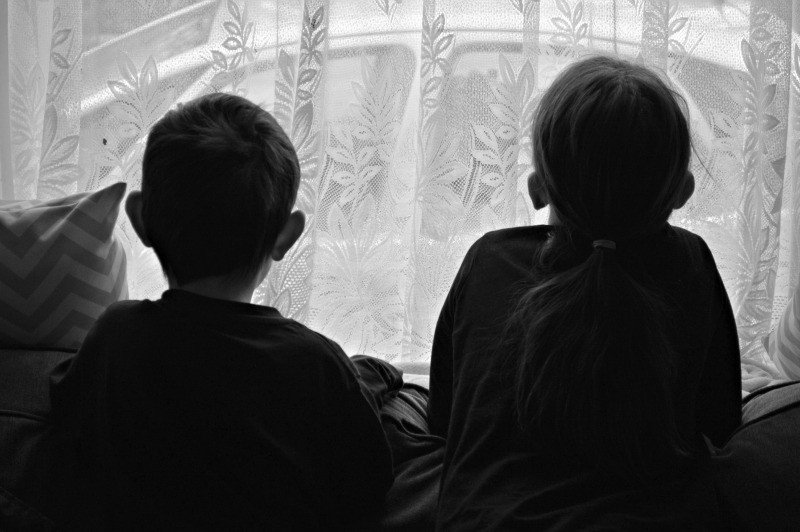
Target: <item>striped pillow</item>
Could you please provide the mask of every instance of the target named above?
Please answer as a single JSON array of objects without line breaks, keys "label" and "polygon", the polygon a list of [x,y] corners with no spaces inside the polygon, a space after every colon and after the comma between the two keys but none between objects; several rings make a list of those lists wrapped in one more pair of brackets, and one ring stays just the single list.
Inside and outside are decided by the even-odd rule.
[{"label": "striped pillow", "polygon": [[112,303],[127,297],[126,262],[123,247],[113,234],[125,188],[125,183],[118,183],[93,193],[84,193],[46,202],[15,202],[0,204],[0,348],[26,347],[77,348],[101,313]]},{"label": "striped pillow", "polygon": [[780,371],[788,378],[794,380],[800,380],[800,287],[798,287],[774,330],[763,340],[768,353]]}]

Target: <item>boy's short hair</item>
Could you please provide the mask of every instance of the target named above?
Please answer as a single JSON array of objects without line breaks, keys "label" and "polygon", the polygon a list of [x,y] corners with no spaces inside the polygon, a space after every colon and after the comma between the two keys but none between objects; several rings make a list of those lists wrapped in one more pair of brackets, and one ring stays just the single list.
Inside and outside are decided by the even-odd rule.
[{"label": "boy's short hair", "polygon": [[242,97],[221,93],[200,96],[170,111],[151,128],[143,158],[142,183],[142,215],[144,230],[165,272],[179,285],[207,277],[229,276],[232,281],[251,281],[258,273],[273,247],[278,233],[286,223],[296,198],[300,180],[300,168],[295,150],[285,132],[268,112]]}]

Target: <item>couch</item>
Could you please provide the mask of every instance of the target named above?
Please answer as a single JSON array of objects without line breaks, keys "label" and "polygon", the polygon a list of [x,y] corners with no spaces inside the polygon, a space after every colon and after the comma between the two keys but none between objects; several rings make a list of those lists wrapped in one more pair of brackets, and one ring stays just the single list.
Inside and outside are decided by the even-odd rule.
[{"label": "couch", "polygon": [[[789,529],[800,525],[800,405],[800,382],[787,382],[765,388],[750,395],[743,402],[743,424],[712,460],[708,483],[713,487],[725,528],[736,530]],[[48,423],[50,378],[63,372],[74,352],[69,350],[6,350],[0,350],[0,530],[50,530],[58,520],[60,509],[54,504],[58,483],[53,481],[62,472],[56,441]],[[382,421],[394,453],[396,482],[388,496],[384,529],[389,530],[432,529],[444,443],[428,433],[425,415],[427,396],[425,388],[403,381],[402,372],[384,362],[357,356],[353,361],[380,405]]]},{"label": "couch", "polygon": [[[64,463],[57,436],[51,429],[49,388],[51,378],[57,378],[66,370],[75,350],[0,349],[0,530],[50,530],[63,523],[62,517],[66,512],[57,503],[65,498],[59,492],[69,488],[69,464]],[[381,419],[394,454],[395,476],[399,479],[387,496],[387,505],[383,528],[387,530],[409,530],[432,529],[444,445],[442,440],[428,433],[425,415],[427,392],[424,387],[403,381],[403,373],[391,365],[373,358],[358,355],[352,358],[381,411]]]},{"label": "couch", "polygon": [[52,479],[54,470],[57,466],[57,444],[51,432],[48,417],[50,411],[49,392],[49,376],[58,370],[59,366],[73,356],[74,350],[22,350],[2,349],[0,353],[0,530],[13,529],[48,530],[54,525],[48,517],[54,513],[50,507],[53,486]]}]

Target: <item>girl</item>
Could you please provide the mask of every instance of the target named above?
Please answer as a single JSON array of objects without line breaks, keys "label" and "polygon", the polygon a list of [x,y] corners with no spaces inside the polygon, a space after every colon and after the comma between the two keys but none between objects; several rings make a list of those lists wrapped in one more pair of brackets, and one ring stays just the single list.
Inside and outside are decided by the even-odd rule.
[{"label": "girl", "polygon": [[431,431],[447,439],[436,527],[458,530],[632,528],[689,527],[686,482],[708,452],[702,435],[720,447],[740,423],[741,383],[737,334],[731,307],[710,251],[700,236],[667,224],[671,212],[683,206],[695,189],[690,169],[690,134],[677,94],[647,68],[610,58],[595,57],[571,65],[543,95],[532,130],[534,172],[529,179],[529,193],[537,210],[550,204],[550,224],[488,232],[470,248],[441,311],[433,343],[429,412]]}]

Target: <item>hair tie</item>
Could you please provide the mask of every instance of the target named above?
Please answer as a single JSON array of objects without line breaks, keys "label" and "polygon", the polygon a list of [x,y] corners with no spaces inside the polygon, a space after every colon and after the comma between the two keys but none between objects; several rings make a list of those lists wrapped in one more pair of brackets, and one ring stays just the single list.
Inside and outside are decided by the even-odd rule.
[{"label": "hair tie", "polygon": [[592,242],[594,249],[598,249],[601,248],[611,250],[616,250],[616,244],[614,241],[605,239],[599,239]]}]

